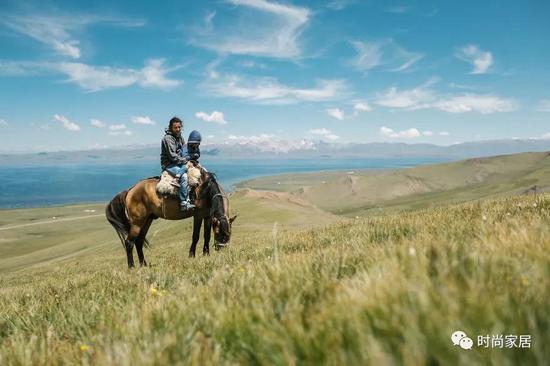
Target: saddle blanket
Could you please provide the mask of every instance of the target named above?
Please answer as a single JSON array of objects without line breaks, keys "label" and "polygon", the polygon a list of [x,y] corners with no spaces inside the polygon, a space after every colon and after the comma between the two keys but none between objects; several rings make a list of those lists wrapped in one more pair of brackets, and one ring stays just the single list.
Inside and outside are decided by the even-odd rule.
[{"label": "saddle blanket", "polygon": [[[168,172],[163,170],[160,180],[157,184],[156,189],[157,193],[161,195],[179,197],[179,179],[172,175]],[[200,184],[201,176],[201,171],[200,166],[196,167],[192,164],[188,162],[188,170],[187,175],[189,188],[192,189]]]}]

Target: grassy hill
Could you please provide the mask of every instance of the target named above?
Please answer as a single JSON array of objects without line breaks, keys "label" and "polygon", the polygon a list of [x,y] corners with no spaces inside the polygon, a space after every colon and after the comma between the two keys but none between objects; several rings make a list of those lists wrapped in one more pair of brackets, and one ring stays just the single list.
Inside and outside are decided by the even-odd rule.
[{"label": "grassy hill", "polygon": [[379,171],[330,172],[297,174],[290,174],[259,178],[240,183],[237,187],[259,190],[268,190],[288,192],[315,205],[324,210],[349,216],[376,214],[395,212],[406,209],[418,209],[450,202],[463,202],[475,199],[523,193],[536,186],[538,192],[550,192],[550,152],[530,153],[471,159],[456,162],[395,170]]},{"label": "grassy hill", "polygon": [[[434,190],[391,197],[387,180],[378,199],[384,214],[361,206],[361,200],[345,214],[362,211],[365,216],[351,219],[333,214],[346,205],[328,213],[315,203],[315,187],[325,188],[327,183],[313,184],[316,179],[352,179],[355,188],[376,180],[370,173],[303,175],[271,180],[279,192],[242,189],[231,196],[231,212],[239,212],[230,248],[191,260],[186,256],[191,236],[191,221],[171,222],[157,219],[149,234],[153,246],[144,252],[151,267],[127,270],[125,254],[114,232],[102,216],[102,204],[0,211],[0,365],[48,365],[71,364],[115,365],[138,364],[256,364],[260,365],[315,364],[357,365],[492,364],[544,364],[550,357],[550,316],[550,194],[516,194],[533,183],[546,189],[547,163],[543,154],[529,154],[484,161],[467,161],[406,171],[383,172],[379,180],[421,176]],[[531,335],[531,348],[485,348],[476,346],[478,335]],[[454,347],[449,336],[460,329],[475,341],[470,351]],[[468,191],[466,182],[476,170],[482,178],[470,183],[473,191]],[[486,194],[492,197],[463,203],[444,203],[478,197]],[[355,194],[367,199],[372,190]],[[310,185],[309,194],[295,191]],[[395,202],[389,209],[384,202]]]}]

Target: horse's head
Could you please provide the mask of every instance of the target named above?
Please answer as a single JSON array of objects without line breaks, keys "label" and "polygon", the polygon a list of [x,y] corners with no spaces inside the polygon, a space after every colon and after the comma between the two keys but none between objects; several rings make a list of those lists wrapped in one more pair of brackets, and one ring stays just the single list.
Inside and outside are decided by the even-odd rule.
[{"label": "horse's head", "polygon": [[203,195],[209,198],[210,206],[210,216],[212,219],[212,227],[214,234],[215,248],[218,250],[229,245],[231,237],[231,227],[233,222],[237,216],[229,217],[229,200],[223,189],[216,180],[216,177],[214,173],[208,172],[205,177]]},{"label": "horse's head", "polygon": [[237,215],[233,216],[234,217],[229,218],[225,215],[218,217],[212,217],[212,226],[214,233],[215,244],[215,248],[218,250],[229,245],[231,237],[231,227],[234,220],[236,219]]}]

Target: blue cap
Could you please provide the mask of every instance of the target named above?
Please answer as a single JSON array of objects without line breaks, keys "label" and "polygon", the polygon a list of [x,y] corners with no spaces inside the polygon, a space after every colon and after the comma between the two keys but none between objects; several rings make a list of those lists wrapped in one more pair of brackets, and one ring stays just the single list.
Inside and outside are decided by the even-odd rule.
[{"label": "blue cap", "polygon": [[188,139],[188,143],[201,143],[201,135],[198,131],[194,130],[192,131],[191,131]]}]

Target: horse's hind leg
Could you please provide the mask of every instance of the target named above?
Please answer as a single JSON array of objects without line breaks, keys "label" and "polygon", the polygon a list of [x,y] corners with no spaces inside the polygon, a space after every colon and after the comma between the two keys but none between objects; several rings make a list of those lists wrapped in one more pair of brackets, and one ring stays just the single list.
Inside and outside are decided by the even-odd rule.
[{"label": "horse's hind leg", "polygon": [[212,221],[211,217],[208,217],[204,218],[204,223],[203,234],[204,238],[203,255],[209,255],[209,244],[211,236],[211,231]]},{"label": "horse's hind leg", "polygon": [[192,243],[189,250],[189,257],[195,257],[196,246],[199,240],[200,236],[200,231],[202,223],[202,218],[197,215],[194,216],[193,226],[193,230]]},{"label": "horse's hind leg", "polygon": [[129,269],[134,267],[133,252],[133,248],[136,242],[136,240],[140,232],[140,227],[136,225],[131,225],[130,228],[129,232],[128,237],[125,242],[125,244],[127,255],[128,265]]},{"label": "horse's hind leg", "polygon": [[148,218],[145,224],[141,229],[140,233],[135,243],[136,243],[136,248],[140,265],[141,266],[147,266],[147,262],[145,261],[143,251],[143,247],[147,233],[153,220],[152,218]]},{"label": "horse's hind leg", "polygon": [[133,253],[134,241],[129,239],[126,239],[125,241],[125,245],[127,256],[128,268],[133,268],[134,266]]}]

